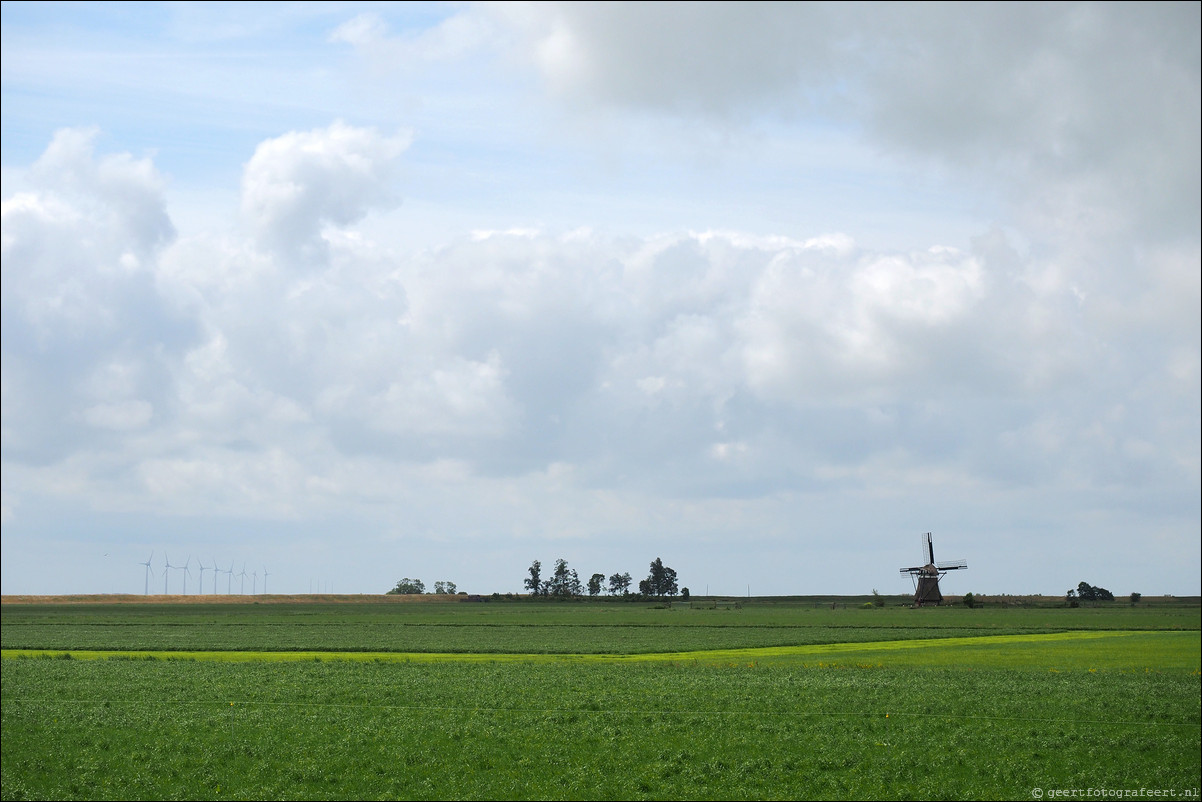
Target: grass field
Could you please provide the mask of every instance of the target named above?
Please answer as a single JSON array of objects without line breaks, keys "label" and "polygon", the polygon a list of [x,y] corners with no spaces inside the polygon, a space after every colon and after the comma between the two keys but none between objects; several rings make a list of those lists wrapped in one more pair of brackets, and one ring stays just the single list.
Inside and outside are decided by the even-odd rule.
[{"label": "grass field", "polygon": [[300,605],[4,605],[0,767],[4,799],[388,799],[1031,799],[1060,790],[1164,790],[1166,798],[1196,798],[1202,767],[1201,613],[1196,605],[1171,608],[865,610],[780,603],[705,610],[622,604]]},{"label": "grass field", "polygon": [[1202,626],[1202,607],[1124,606],[1089,608],[939,608],[916,611],[900,606],[864,609],[857,605],[832,606],[800,602],[753,603],[712,607],[701,601],[691,606],[620,603],[382,603],[369,599],[358,603],[215,603],[184,596],[191,601],[171,604],[0,604],[0,649],[232,650],[269,651],[291,650],[498,653],[641,653],[933,638],[995,634],[1025,634],[1085,630],[1199,630]]}]

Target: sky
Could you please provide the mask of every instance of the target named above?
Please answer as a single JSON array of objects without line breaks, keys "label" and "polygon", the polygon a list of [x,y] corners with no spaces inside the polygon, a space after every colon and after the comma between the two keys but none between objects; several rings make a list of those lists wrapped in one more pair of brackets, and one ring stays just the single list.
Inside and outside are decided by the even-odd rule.
[{"label": "sky", "polygon": [[0,159],[2,170],[2,593],[385,593],[402,578],[452,582],[465,593],[521,592],[531,562],[641,580],[658,557],[694,595],[907,594],[928,531],[938,560],[968,561],[944,580],[944,594],[1060,594],[1084,581],[1122,595],[1200,594],[1200,490],[1200,4],[36,3],[2,3]]}]

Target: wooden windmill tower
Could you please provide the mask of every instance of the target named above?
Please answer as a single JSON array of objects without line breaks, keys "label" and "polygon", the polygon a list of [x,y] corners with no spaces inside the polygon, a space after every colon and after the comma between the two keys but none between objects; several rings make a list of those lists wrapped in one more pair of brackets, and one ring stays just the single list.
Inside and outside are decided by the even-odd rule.
[{"label": "wooden windmill tower", "polygon": [[901,573],[909,573],[913,579],[915,587],[914,607],[941,604],[943,597],[939,588],[939,580],[943,578],[947,571],[967,569],[966,559],[936,563],[934,558],[932,534],[926,533],[923,555],[927,562],[923,565],[899,569]]}]

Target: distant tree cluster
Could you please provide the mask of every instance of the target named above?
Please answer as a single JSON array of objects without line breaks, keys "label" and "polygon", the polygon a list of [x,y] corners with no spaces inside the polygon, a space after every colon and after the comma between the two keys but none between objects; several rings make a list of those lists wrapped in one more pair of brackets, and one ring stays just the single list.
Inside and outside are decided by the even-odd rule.
[{"label": "distant tree cluster", "polygon": [[1075,590],[1071,589],[1067,591],[1066,600],[1070,606],[1077,607],[1080,601],[1087,601],[1091,602],[1100,601],[1113,601],[1114,597],[1113,593],[1105,588],[1092,586],[1082,580]]},{"label": "distant tree cluster", "polygon": [[609,595],[618,596],[623,596],[628,595],[633,581],[629,572],[611,574],[608,579],[608,591]]},{"label": "distant tree cluster", "polygon": [[387,591],[387,594],[397,594],[402,595],[421,594],[425,593],[425,584],[419,579],[412,579],[407,577],[398,581],[392,590]]},{"label": "distant tree cluster", "polygon": [[650,574],[647,579],[640,582],[639,589],[644,596],[676,596],[678,592],[677,577],[676,571],[663,565],[661,559],[657,557],[650,565]]},{"label": "distant tree cluster", "polygon": [[[408,595],[423,594],[427,591],[424,582],[419,579],[412,579],[407,577],[398,581],[393,589],[387,591],[386,595],[396,594],[401,595]],[[443,594],[455,595],[457,590],[455,582],[447,581],[436,581],[434,587],[434,594],[445,595]]]},{"label": "distant tree cluster", "polygon": [[[633,580],[629,572],[615,573],[607,577],[602,573],[595,573],[591,575],[586,585],[582,584],[577,571],[569,567],[567,560],[556,559],[554,573],[547,579],[542,578],[542,563],[535,559],[528,569],[528,575],[523,581],[523,586],[532,596],[563,599],[582,596],[586,589],[589,596],[597,596],[604,592],[611,596],[630,597]],[[646,597],[676,596],[679,592],[676,572],[663,564],[660,557],[650,564],[650,575],[639,583],[639,595]]]}]

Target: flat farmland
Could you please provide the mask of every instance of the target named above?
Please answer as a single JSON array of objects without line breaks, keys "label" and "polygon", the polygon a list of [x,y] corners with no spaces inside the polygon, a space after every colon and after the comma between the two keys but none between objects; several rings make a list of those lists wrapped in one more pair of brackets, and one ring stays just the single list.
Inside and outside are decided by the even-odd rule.
[{"label": "flat farmland", "polygon": [[1098,608],[866,609],[799,602],[714,605],[475,603],[280,602],[254,604],[6,604],[0,607],[3,654],[0,768],[4,799],[801,799],[1030,799],[1064,789],[1164,790],[1181,799],[1197,797],[1201,761],[1200,612],[1197,605]]},{"label": "flat farmland", "polygon": [[345,602],[250,601],[264,597],[225,597],[243,602],[209,602],[197,595],[172,602],[0,604],[0,649],[314,651],[631,654],[738,648],[1095,630],[1200,630],[1200,607],[1114,606],[1107,608],[932,608],[916,611],[899,604],[880,608],[795,602],[701,602],[672,605],[618,602],[558,603],[512,602],[380,601],[378,596]]}]

